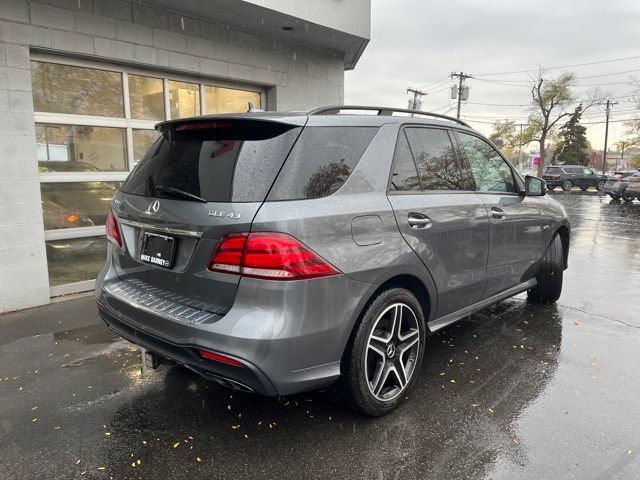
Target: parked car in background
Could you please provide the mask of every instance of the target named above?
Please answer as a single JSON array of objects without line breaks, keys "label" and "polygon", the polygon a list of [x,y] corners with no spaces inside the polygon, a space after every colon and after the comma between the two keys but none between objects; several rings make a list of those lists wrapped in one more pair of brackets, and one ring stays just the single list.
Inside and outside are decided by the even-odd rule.
[{"label": "parked car in background", "polygon": [[[640,185],[640,172],[635,172],[634,174],[623,179],[626,187],[622,193],[621,197],[624,201],[629,202],[633,201],[637,196],[637,186]],[[629,189],[632,185],[634,188]]]},{"label": "parked car in background", "polygon": [[[106,265],[96,281],[96,298],[103,320],[117,333],[153,353],[153,365],[166,358],[228,387],[270,395],[287,395],[320,388],[338,380],[348,402],[369,415],[384,415],[403,401],[416,379],[426,346],[426,336],[499,301],[525,291],[532,302],[550,303],[559,299],[570,246],[570,228],[566,210],[548,195],[544,180],[534,177],[523,178],[489,141],[461,120],[436,114],[408,111],[416,116],[397,116],[394,109],[334,106],[304,114],[275,112],[212,116],[166,121],[155,127],[162,135],[112,199],[107,222],[109,249]],[[343,114],[367,109],[372,115]]]},{"label": "parked car in background", "polygon": [[574,187],[579,187],[583,190],[587,190],[590,186],[595,188],[599,191],[602,191],[607,180],[607,176],[602,174],[596,173],[593,169],[578,165],[553,165],[546,168],[543,178],[551,190],[559,186],[565,191],[569,191]]},{"label": "parked car in background", "polygon": [[[628,185],[622,197],[625,201],[630,202],[636,199],[640,200],[640,181],[636,181],[628,182]],[[640,177],[636,178],[640,179]]]},{"label": "parked car in background", "polygon": [[609,176],[609,178],[605,184],[603,191],[607,194],[614,199],[620,199],[629,184],[629,177],[636,175],[640,175],[639,171],[635,170],[633,171],[619,172],[615,172],[614,174]]}]

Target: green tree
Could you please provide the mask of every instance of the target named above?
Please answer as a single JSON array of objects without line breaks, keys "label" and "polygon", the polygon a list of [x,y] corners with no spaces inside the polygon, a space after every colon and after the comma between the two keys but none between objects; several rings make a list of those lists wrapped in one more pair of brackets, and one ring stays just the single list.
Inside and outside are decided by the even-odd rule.
[{"label": "green tree", "polygon": [[640,169],[640,155],[635,155],[630,159],[629,164],[630,168]]},{"label": "green tree", "polygon": [[517,124],[512,120],[502,120],[494,123],[492,132],[490,138],[501,150],[509,159],[516,159],[518,155],[517,153],[521,147],[532,142],[534,133],[533,129],[528,125],[523,125]]},{"label": "green tree", "polygon": [[589,163],[589,157],[590,145],[586,137],[586,128],[579,123],[581,119],[583,111],[583,107],[581,103],[574,111],[567,122],[559,129],[559,133],[561,141],[553,157],[555,163],[564,164],[574,164],[587,166]]}]

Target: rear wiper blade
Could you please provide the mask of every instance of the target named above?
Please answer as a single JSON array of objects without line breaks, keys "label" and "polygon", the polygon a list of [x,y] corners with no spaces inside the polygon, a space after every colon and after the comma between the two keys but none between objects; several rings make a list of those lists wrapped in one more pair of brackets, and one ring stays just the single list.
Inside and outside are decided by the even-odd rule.
[{"label": "rear wiper blade", "polygon": [[171,187],[162,185],[155,185],[154,188],[155,190],[177,197],[185,198],[205,203],[208,201],[203,198],[185,191]]}]

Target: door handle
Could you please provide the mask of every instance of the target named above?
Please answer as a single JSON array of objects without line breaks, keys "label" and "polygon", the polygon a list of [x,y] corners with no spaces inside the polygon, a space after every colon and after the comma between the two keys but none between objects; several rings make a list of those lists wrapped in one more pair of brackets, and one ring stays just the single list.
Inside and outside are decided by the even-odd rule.
[{"label": "door handle", "polygon": [[492,207],[491,210],[491,216],[496,219],[503,219],[507,216],[505,211],[497,207]]},{"label": "door handle", "polygon": [[432,221],[427,217],[421,214],[415,213],[410,213],[408,216],[408,223],[412,229],[424,229],[432,227]]}]

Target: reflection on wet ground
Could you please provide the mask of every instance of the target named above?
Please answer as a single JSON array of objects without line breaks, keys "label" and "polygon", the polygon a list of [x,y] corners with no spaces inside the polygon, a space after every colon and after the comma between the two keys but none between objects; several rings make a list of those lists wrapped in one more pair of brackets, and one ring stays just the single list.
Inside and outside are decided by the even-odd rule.
[{"label": "reflection on wet ground", "polygon": [[574,227],[570,269],[566,273],[566,288],[558,305],[535,306],[518,297],[494,306],[430,338],[423,369],[409,400],[399,410],[381,419],[366,419],[343,408],[334,389],[277,399],[233,392],[203,380],[180,367],[165,367],[141,377],[138,350],[109,332],[98,320],[91,298],[82,298],[0,317],[0,469],[3,478],[458,478],[512,479],[517,478],[638,478],[640,449],[640,328],[638,292],[640,205],[621,205],[595,194],[573,192],[553,195],[567,206]]}]

